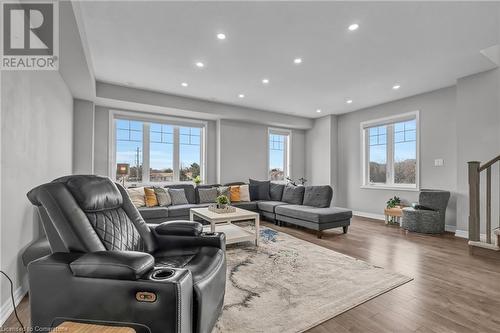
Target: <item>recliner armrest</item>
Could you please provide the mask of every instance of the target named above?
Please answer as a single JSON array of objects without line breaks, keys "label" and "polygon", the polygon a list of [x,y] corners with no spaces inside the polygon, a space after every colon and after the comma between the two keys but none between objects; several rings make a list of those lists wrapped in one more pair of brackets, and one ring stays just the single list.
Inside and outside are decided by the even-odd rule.
[{"label": "recliner armrest", "polygon": [[154,257],[147,253],[131,251],[100,251],[85,254],[76,260],[70,263],[70,267],[74,276],[82,277],[127,280],[136,280],[152,269],[154,269]]},{"label": "recliner armrest", "polygon": [[203,228],[202,224],[198,222],[188,221],[172,221],[170,222],[164,222],[154,227],[154,228],[159,235],[166,235],[187,236],[199,236],[203,232]]},{"label": "recliner armrest", "polygon": [[414,208],[416,210],[426,210],[435,211],[435,209],[422,205],[418,203],[412,203],[412,208]]}]

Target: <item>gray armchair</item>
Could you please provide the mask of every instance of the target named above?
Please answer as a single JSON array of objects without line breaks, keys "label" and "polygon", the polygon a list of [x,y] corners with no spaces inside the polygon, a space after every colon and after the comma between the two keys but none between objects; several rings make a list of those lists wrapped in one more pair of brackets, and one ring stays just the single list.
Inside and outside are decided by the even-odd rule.
[{"label": "gray armchair", "polygon": [[450,196],[450,192],[441,190],[421,189],[419,196],[419,202],[412,205],[412,207],[403,208],[402,223],[401,227],[409,231],[422,233],[435,234],[443,233],[445,230],[445,215],[447,206]]}]

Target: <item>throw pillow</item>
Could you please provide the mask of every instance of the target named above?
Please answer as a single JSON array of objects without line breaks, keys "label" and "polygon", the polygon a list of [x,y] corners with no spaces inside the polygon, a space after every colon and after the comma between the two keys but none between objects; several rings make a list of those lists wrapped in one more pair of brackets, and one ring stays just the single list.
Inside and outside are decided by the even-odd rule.
[{"label": "throw pillow", "polygon": [[127,191],[131,200],[135,207],[142,207],[146,206],[145,198],[145,194],[144,187],[139,187],[135,188],[128,188]]},{"label": "throw pillow", "polygon": [[230,201],[233,202],[240,202],[240,186],[230,186]]},{"label": "throw pillow", "polygon": [[285,186],[286,185],[282,184],[270,183],[270,196],[271,200],[276,201],[281,201],[282,199],[283,193]]},{"label": "throw pillow", "polygon": [[146,207],[151,207],[158,206],[158,203],[157,198],[155,192],[153,188],[144,188],[145,196]]},{"label": "throw pillow", "polygon": [[243,202],[249,202],[250,200],[250,198],[249,185],[241,185],[240,188],[240,201]]},{"label": "throw pillow", "polygon": [[333,195],[333,190],[328,184],[323,186],[306,186],[304,193],[303,205],[306,205],[321,208],[325,208],[330,207],[331,200]]},{"label": "throw pillow", "polygon": [[298,186],[286,185],[284,189],[283,194],[282,201],[290,204],[301,205],[302,205],[304,194],[304,186]]},{"label": "throw pillow", "polygon": [[168,191],[171,198],[172,204],[173,205],[177,205],[188,204],[188,199],[187,201],[186,195],[184,189],[177,189],[169,188]]},{"label": "throw pillow", "polygon": [[259,200],[258,197],[258,187],[259,186],[250,184],[249,187],[250,200],[253,201]]},{"label": "throw pillow", "polygon": [[218,195],[218,193],[217,188],[213,187],[215,188],[202,188],[198,189],[199,199],[199,203],[213,203],[215,202]]},{"label": "throw pillow", "polygon": [[155,187],[154,189],[157,199],[159,206],[168,206],[172,204],[170,196],[168,192],[165,188]]},{"label": "throw pillow", "polygon": [[231,198],[230,193],[230,188],[227,186],[220,186],[222,187],[218,187],[217,192],[218,190],[218,196],[224,195],[228,198],[229,202]]},{"label": "throw pillow", "polygon": [[271,200],[270,195],[270,181],[259,181],[251,179],[249,179],[249,181],[250,185],[254,185],[257,186],[257,191],[258,195],[256,200],[267,200],[267,201]]}]

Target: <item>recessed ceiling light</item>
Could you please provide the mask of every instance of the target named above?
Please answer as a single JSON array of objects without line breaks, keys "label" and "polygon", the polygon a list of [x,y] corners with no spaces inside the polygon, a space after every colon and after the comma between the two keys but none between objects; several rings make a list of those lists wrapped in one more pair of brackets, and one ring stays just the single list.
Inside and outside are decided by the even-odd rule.
[{"label": "recessed ceiling light", "polygon": [[359,25],[355,23],[350,25],[349,24],[348,30],[353,31],[357,30],[359,27]]},{"label": "recessed ceiling light", "polygon": [[394,90],[398,90],[400,87],[400,85],[395,85],[391,88]]},{"label": "recessed ceiling light", "polygon": [[217,37],[219,40],[223,40],[226,39],[226,35],[223,33],[219,33],[218,32]]},{"label": "recessed ceiling light", "polygon": [[246,96],[243,94],[239,94],[238,96],[239,98],[243,98]]},{"label": "recessed ceiling light", "polygon": [[347,102],[345,103],[349,104],[353,103],[353,100],[351,99],[349,99],[345,101]]},{"label": "recessed ceiling light", "polygon": [[204,63],[200,62],[196,62],[196,66],[200,68],[203,68],[205,66]]},{"label": "recessed ceiling light", "polygon": [[302,63],[302,59],[300,58],[295,58],[294,61],[295,64],[301,64]]},{"label": "recessed ceiling light", "polygon": [[269,83],[269,79],[265,78],[263,79],[262,80],[263,85],[264,84],[268,84]]},{"label": "recessed ceiling light", "polygon": [[317,109],[316,111],[317,113],[321,113],[322,112],[321,109]]},{"label": "recessed ceiling light", "polygon": [[184,87],[187,87],[188,85],[188,83],[184,82],[183,82],[180,84]]}]

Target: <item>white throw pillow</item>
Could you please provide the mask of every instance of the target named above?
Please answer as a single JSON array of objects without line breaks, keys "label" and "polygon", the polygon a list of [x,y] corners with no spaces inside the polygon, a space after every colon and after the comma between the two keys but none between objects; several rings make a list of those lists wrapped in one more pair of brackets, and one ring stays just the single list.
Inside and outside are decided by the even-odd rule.
[{"label": "white throw pillow", "polygon": [[249,202],[250,200],[249,185],[241,185],[240,188],[240,201],[243,202]]},{"label": "white throw pillow", "polygon": [[138,187],[136,188],[128,188],[127,191],[129,194],[131,200],[135,207],[142,207],[146,206],[145,200],[145,196],[144,187]]}]

